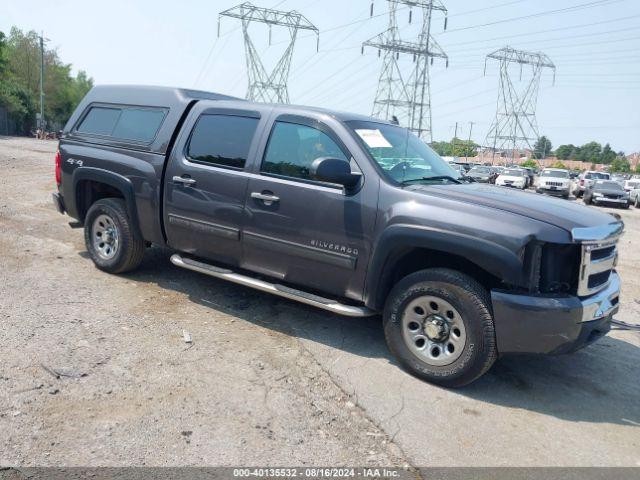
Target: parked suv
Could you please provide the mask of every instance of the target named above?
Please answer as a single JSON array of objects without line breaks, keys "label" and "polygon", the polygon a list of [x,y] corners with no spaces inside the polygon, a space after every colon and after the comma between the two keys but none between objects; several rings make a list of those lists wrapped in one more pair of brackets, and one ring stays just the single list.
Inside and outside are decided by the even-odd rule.
[{"label": "parked suv", "polygon": [[536,190],[537,193],[546,193],[552,195],[561,196],[566,199],[568,199],[570,195],[570,190],[571,182],[568,171],[564,169],[546,168],[539,175]]},{"label": "parked suv", "polygon": [[176,266],[348,316],[382,315],[387,344],[402,366],[416,376],[449,387],[465,385],[485,373],[499,355],[522,353],[560,354],[577,350],[606,334],[618,306],[620,282],[614,267],[623,223],[610,214],[581,206],[479,183],[465,183],[433,150],[406,129],[382,120],[315,108],[255,103],[211,93],[158,87],[105,86],[93,88],[79,105],[62,132],[56,162],[56,206],[83,224],[87,251],[98,269],[117,275],[138,268],[150,243],[173,248],[171,260]]}]

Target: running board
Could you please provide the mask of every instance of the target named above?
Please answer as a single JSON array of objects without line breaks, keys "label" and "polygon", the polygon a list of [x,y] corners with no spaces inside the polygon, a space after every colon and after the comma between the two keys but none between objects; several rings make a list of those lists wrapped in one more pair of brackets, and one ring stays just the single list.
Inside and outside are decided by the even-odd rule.
[{"label": "running board", "polygon": [[366,317],[375,315],[376,312],[364,306],[355,306],[342,304],[332,299],[326,298],[281,285],[272,283],[240,274],[228,269],[221,268],[211,265],[189,258],[184,258],[178,254],[171,255],[171,261],[174,265],[238,284],[293,300],[338,314],[353,317]]}]

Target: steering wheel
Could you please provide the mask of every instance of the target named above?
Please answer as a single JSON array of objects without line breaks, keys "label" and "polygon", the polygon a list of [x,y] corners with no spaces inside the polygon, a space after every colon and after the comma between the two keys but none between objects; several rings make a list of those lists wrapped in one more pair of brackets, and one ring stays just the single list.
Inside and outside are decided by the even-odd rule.
[{"label": "steering wheel", "polygon": [[396,165],[389,170],[390,174],[394,174],[398,173],[403,169],[411,168],[411,164],[408,162],[404,161]]}]

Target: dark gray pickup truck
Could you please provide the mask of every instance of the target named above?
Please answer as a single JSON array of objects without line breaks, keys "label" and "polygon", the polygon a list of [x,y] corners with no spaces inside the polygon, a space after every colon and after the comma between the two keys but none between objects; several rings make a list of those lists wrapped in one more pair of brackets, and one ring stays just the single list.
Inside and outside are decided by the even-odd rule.
[{"label": "dark gray pickup truck", "polygon": [[217,94],[173,88],[112,86],[94,88],[83,100],[64,129],[56,158],[57,208],[84,224],[86,247],[98,269],[118,274],[138,267],[149,244],[165,245],[177,251],[170,259],[175,265],[348,316],[382,315],[388,347],[406,369],[423,379],[449,387],[465,385],[486,372],[499,355],[526,353],[556,354],[574,351],[605,335],[618,308],[620,283],[615,267],[623,223],[616,217],[584,206],[483,184],[466,182],[421,140],[397,125],[368,117],[313,108],[253,103]]}]

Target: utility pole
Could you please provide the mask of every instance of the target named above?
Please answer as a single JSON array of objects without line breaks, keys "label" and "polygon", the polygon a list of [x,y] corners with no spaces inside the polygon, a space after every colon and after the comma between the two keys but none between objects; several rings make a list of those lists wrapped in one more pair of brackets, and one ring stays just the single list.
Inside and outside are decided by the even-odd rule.
[{"label": "utility pole", "polygon": [[[517,50],[507,46],[489,54],[485,60],[485,73],[488,59],[498,60],[500,67],[500,88],[495,117],[485,140],[486,144],[493,144],[494,156],[496,148],[503,150],[512,149],[512,162],[515,163],[516,152],[522,147],[533,151],[533,143],[539,136],[536,118],[537,101],[541,75],[544,68],[553,70],[555,82],[556,67],[549,57],[540,52],[530,52]],[[519,66],[519,80],[522,84],[524,67],[530,67],[530,75],[520,87],[516,87],[518,79],[513,77],[510,67],[514,65]]]},{"label": "utility pole", "polygon": [[458,121],[456,121],[454,133],[454,136],[452,142],[452,156],[456,157],[455,156],[455,145],[457,137],[458,125]]},{"label": "utility pole", "polygon": [[[471,121],[469,123],[470,127],[469,130],[468,145],[467,150],[464,151],[467,153],[468,153],[468,148],[470,148],[471,143],[471,139],[473,126],[475,122]],[[468,161],[468,155],[465,155],[465,161]]]},{"label": "utility pole", "polygon": [[[431,21],[434,10],[445,14],[445,30],[447,23],[446,18],[447,10],[439,0],[387,0],[389,8],[389,25],[386,31],[363,43],[362,54],[367,46],[378,50],[378,57],[384,52],[384,58],[373,108],[372,116],[387,120],[396,115],[402,124],[427,142],[433,142],[429,67],[435,58],[443,58],[448,66],[448,57],[431,34]],[[408,41],[401,38],[397,17],[398,8],[409,8],[409,24],[413,19],[413,9],[419,9],[422,13],[421,29],[416,41]],[[414,66],[409,74],[402,71],[399,61],[401,53],[413,57]],[[370,14],[373,15],[373,3]]]},{"label": "utility pole", "polygon": [[43,31],[40,37],[40,75],[40,114],[39,127],[41,131],[41,135],[44,135],[45,122],[44,117],[44,37]]},{"label": "utility pole", "polygon": [[[257,7],[247,1],[237,6],[224,11],[219,14],[218,29],[218,37],[220,33],[220,17],[229,17],[241,20],[245,46],[247,69],[249,84],[246,98],[253,101],[283,103],[290,104],[287,83],[297,34],[299,30],[309,30],[315,33],[318,39],[317,48],[319,48],[319,30],[305,17],[294,10],[289,12]],[[252,22],[266,24],[269,28],[269,45],[271,41],[271,26],[282,26],[288,28],[290,36],[289,44],[280,58],[274,69],[268,74],[249,34],[248,29]]]}]

